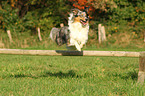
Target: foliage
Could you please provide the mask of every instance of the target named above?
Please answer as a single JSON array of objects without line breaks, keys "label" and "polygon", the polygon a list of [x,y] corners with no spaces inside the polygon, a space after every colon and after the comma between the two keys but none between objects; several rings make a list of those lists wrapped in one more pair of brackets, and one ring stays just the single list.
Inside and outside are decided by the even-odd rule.
[{"label": "foliage", "polygon": [[10,5],[5,2],[2,2],[2,5],[0,10],[0,14],[2,14],[1,23],[3,24],[2,27],[7,30],[13,30],[13,31],[17,29],[19,29],[20,25],[19,27],[20,19],[19,20],[18,15],[16,14],[18,10],[17,9],[13,10],[12,10]]},{"label": "foliage", "polygon": [[[129,30],[127,31],[131,33],[134,32],[139,36],[137,37],[143,37],[142,34],[143,36],[143,31],[145,28],[145,26],[142,24],[145,24],[145,2],[142,0],[133,1],[129,0],[130,1],[126,0],[121,1],[119,0],[114,0],[114,1],[117,5],[118,7],[109,11],[108,16],[109,16],[108,19],[109,23],[107,24],[113,26],[114,24],[114,23],[119,25],[120,26],[124,26],[125,28],[127,25]],[[121,33],[121,29],[119,29],[120,31]],[[111,24],[110,22],[111,20]],[[124,29],[123,31],[125,31]]]},{"label": "foliage", "polygon": [[36,25],[36,20],[37,20],[33,15],[32,17],[33,13],[31,13],[27,15],[23,18],[19,18],[18,14],[17,14],[19,10],[17,9],[12,9],[10,5],[6,2],[2,2],[0,12],[2,15],[2,16],[1,20],[3,29],[7,30],[11,30],[11,32],[15,32],[19,33],[17,32],[22,32],[30,30],[29,28],[35,25]]},{"label": "foliage", "polygon": [[[2,1],[1,4],[1,8],[0,10],[2,15],[1,20],[2,25],[3,27],[1,28],[6,28],[6,30],[10,29],[11,31],[22,32],[22,31],[24,32],[28,31],[28,32],[32,31],[38,27],[42,27],[40,28],[44,31],[47,31],[51,29],[52,27],[57,26],[66,19],[66,16],[62,18],[64,12],[66,12],[67,8],[67,6],[64,8],[61,7],[64,6],[65,2],[64,4],[63,1],[49,1],[39,0],[39,2],[35,1],[37,0],[19,1],[15,0],[15,2],[12,1],[14,0],[9,0],[6,2],[7,1]],[[61,11],[62,9],[63,11],[63,12]],[[61,6],[60,4],[61,2]]]},{"label": "foliage", "polygon": [[98,13],[106,12],[111,9],[114,8],[116,8],[117,7],[115,3],[113,2],[115,1],[109,0],[68,0],[73,3],[73,6],[79,9],[84,9],[84,7],[88,6],[91,8],[89,10],[90,18],[94,18],[94,16],[98,15]]},{"label": "foliage", "polygon": [[114,0],[116,3],[118,7],[110,11],[112,11],[112,15],[111,13],[110,18],[113,22],[121,23],[122,20],[126,20],[127,22],[131,22],[132,24],[133,25],[134,25],[139,22],[145,20],[145,2],[143,0],[133,1],[124,0],[122,1],[118,0]]}]

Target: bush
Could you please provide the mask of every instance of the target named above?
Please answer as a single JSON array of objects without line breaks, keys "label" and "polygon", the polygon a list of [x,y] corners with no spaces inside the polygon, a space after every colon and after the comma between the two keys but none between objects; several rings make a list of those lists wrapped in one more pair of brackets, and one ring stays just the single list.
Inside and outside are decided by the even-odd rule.
[{"label": "bush", "polygon": [[[14,4],[12,7],[11,4],[9,2],[5,1],[1,1],[0,10],[0,14],[2,14],[2,17],[0,17],[1,28],[7,30],[11,30],[11,32],[32,32],[34,28],[36,32],[36,28],[39,27],[41,28],[42,32],[48,32],[52,27],[57,26],[62,22],[64,22],[64,18],[63,16],[67,13],[63,14],[61,12],[62,9],[65,13],[65,10],[69,10],[65,7],[66,8],[59,8],[61,7],[65,4],[61,1],[58,2],[52,1],[45,2],[40,0],[39,2],[34,2],[34,0],[33,1],[27,2],[24,3],[26,4],[24,5],[29,6],[29,11],[28,9],[25,15],[21,16],[21,14],[17,14],[21,12],[19,11],[22,11],[20,7],[19,9],[18,6],[14,7]],[[45,3],[42,7],[41,3]],[[62,3],[62,5],[59,4]]]},{"label": "bush", "polygon": [[110,11],[109,13],[113,13],[109,15],[109,19],[113,22],[121,24],[121,23],[125,24],[122,22],[127,22],[125,23],[129,22],[134,24],[131,25],[134,25],[138,23],[139,22],[141,22],[145,20],[145,2],[142,0],[133,1],[135,0],[132,1],[124,0],[123,1],[121,0],[114,0],[115,4],[116,3],[118,7],[111,10]]},{"label": "bush", "polygon": [[1,4],[2,9],[0,9],[0,14],[2,14],[1,22],[2,24],[2,28],[6,30],[17,31],[15,30],[20,30],[21,28],[20,24],[18,24],[22,22],[21,21],[16,13],[18,12],[18,9],[13,9],[13,11],[11,7],[8,3],[7,5],[7,2],[2,2],[2,6]]}]

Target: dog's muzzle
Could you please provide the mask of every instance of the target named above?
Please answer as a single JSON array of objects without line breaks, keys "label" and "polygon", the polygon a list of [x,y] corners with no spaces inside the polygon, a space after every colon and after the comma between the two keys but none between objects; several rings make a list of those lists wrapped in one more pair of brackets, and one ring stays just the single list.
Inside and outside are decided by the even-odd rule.
[{"label": "dog's muzzle", "polygon": [[83,25],[84,27],[88,22],[88,20],[84,20],[80,19],[80,21]]}]

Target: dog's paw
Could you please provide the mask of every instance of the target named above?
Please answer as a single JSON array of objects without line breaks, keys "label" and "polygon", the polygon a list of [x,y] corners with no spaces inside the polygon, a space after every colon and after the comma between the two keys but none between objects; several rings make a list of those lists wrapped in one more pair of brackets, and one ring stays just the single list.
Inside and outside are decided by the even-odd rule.
[{"label": "dog's paw", "polygon": [[76,47],[77,51],[81,51],[81,48],[80,47]]},{"label": "dog's paw", "polygon": [[81,49],[78,49],[78,51],[81,51]]}]

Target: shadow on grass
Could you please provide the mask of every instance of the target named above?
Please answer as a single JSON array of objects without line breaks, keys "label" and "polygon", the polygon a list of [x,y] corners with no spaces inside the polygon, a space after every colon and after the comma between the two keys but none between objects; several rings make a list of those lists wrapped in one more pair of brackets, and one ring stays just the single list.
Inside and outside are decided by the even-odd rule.
[{"label": "shadow on grass", "polygon": [[138,72],[134,70],[130,71],[129,71],[121,73],[117,73],[117,72],[112,74],[112,76],[122,78],[120,79],[129,80],[127,79],[137,80],[138,78]]},{"label": "shadow on grass", "polygon": [[138,78],[138,73],[134,70],[129,72],[128,72],[120,77],[123,79],[127,79],[131,78],[133,80],[137,80]]},{"label": "shadow on grass", "polygon": [[74,72],[76,71],[70,70],[69,72],[65,73],[64,73],[60,71],[55,73],[49,72],[47,72],[43,75],[41,76],[44,77],[51,76],[61,78],[69,78],[67,77],[75,78],[73,77],[77,78],[82,77],[78,75]]},{"label": "shadow on grass", "polygon": [[42,77],[48,77],[48,76],[62,78],[81,78],[81,76],[77,75],[75,71],[74,70],[70,70],[66,73],[60,72],[62,71],[51,73],[53,72],[46,72],[41,75],[36,76],[23,74],[11,75],[10,76],[10,77],[19,78],[29,77],[30,78],[35,78],[36,79]]},{"label": "shadow on grass", "polygon": [[[48,78],[46,77],[52,77],[61,78],[59,79],[64,78],[86,78],[92,76],[92,74],[86,73],[83,74],[85,75],[81,75],[75,74],[77,73],[73,70],[69,70],[68,72],[61,72],[63,71],[55,72],[51,72],[49,71],[34,75],[30,74],[22,74],[24,73],[10,75],[9,77],[20,78],[32,78],[36,79],[44,77]],[[134,70],[130,70],[132,71],[129,71],[121,73],[115,72],[116,73],[111,73],[106,76],[109,76],[118,77],[125,80],[131,79],[136,81],[138,77],[138,72]],[[3,77],[6,78],[7,78],[7,76]]]}]

